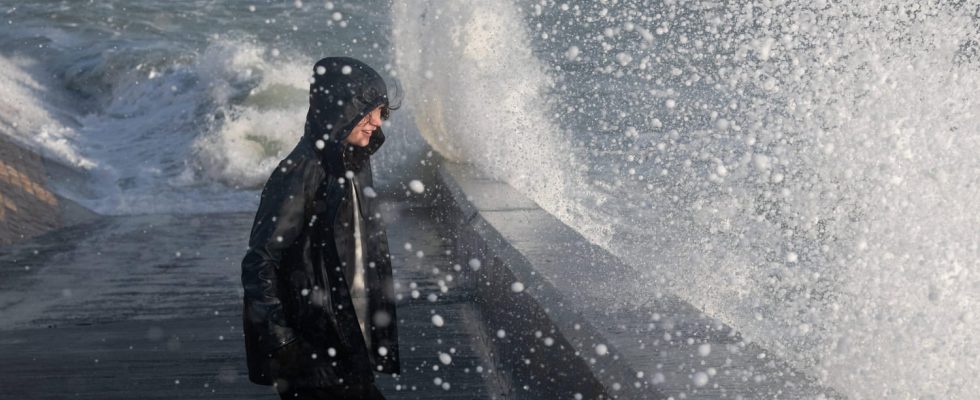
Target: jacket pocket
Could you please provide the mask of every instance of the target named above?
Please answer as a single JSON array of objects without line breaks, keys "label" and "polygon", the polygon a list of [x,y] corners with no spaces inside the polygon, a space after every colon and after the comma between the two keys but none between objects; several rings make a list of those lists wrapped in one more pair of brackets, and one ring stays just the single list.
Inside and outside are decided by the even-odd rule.
[{"label": "jacket pocket", "polygon": [[298,334],[301,338],[317,347],[327,348],[332,347],[339,352],[344,352],[353,348],[347,337],[341,334],[338,323],[332,311],[332,306],[329,289],[325,290],[317,286],[309,288],[305,295],[299,293],[297,301],[298,307],[297,318]]},{"label": "jacket pocket", "polygon": [[265,354],[296,339],[296,332],[288,324],[287,319],[283,314],[283,308],[281,304],[268,304],[246,303],[243,312],[244,328],[247,336],[255,337],[256,350],[260,353]]}]

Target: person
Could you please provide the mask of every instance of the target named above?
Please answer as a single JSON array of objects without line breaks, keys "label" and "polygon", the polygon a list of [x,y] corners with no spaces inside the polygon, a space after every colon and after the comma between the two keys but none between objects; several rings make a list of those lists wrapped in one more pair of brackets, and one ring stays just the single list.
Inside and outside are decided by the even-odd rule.
[{"label": "person", "polygon": [[263,188],[242,267],[244,336],[249,377],[253,383],[275,386],[282,399],[384,399],[374,383],[374,372],[398,374],[400,370],[396,314],[390,259],[385,227],[377,208],[370,158],[386,140],[380,126],[392,108],[385,82],[377,72],[361,61],[344,57],[324,58],[315,64],[310,89],[310,104],[304,134],[290,154],[278,164]]}]

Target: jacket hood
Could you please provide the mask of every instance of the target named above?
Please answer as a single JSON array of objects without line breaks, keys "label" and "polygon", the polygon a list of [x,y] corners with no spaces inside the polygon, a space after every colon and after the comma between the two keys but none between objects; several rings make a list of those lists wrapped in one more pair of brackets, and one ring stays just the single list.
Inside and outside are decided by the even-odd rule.
[{"label": "jacket hood", "polygon": [[310,107],[307,115],[304,138],[311,141],[328,168],[338,171],[359,170],[366,159],[380,148],[385,139],[381,129],[376,130],[367,147],[345,146],[341,143],[361,119],[375,108],[389,103],[386,85],[382,77],[373,68],[358,60],[347,57],[328,57],[318,61],[314,66],[310,90]]}]

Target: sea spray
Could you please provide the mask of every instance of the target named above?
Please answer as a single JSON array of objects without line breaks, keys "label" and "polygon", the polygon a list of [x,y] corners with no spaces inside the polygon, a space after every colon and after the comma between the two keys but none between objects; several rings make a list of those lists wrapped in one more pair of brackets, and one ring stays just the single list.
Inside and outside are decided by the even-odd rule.
[{"label": "sea spray", "polygon": [[[581,166],[576,164],[569,151],[568,141],[556,123],[547,94],[554,83],[527,47],[520,19],[520,11],[508,4],[500,5],[472,1],[449,5],[436,2],[395,2],[393,11],[393,27],[398,74],[410,96],[406,99],[420,132],[434,148],[451,160],[471,163],[529,193],[550,212],[572,218],[582,212],[579,203],[575,202],[576,193],[569,190],[570,179],[578,178]],[[601,230],[603,224],[592,224],[590,229]],[[421,49],[443,49],[430,52]]]},{"label": "sea spray", "polygon": [[[412,86],[416,121],[431,144],[449,157],[472,162],[514,186],[574,228],[642,271],[650,280],[637,284],[655,291],[665,287],[731,325],[812,376],[854,398],[970,398],[977,390],[977,308],[980,302],[980,212],[980,161],[978,44],[980,35],[976,4],[965,2],[885,2],[841,3],[620,1],[616,2],[505,2],[492,7],[476,2],[403,1],[395,3],[394,38],[400,76]],[[540,182],[560,182],[560,190],[541,190]],[[560,160],[560,168],[527,159]],[[513,146],[514,141],[533,144],[530,149]]]}]

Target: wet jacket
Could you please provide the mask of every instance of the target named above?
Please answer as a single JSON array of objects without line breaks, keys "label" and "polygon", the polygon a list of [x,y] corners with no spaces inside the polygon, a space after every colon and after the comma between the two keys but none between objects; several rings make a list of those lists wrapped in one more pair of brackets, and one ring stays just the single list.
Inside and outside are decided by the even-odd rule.
[{"label": "wet jacket", "polygon": [[[386,234],[373,187],[370,157],[385,142],[381,128],[374,132],[367,147],[363,148],[340,143],[363,116],[379,105],[387,105],[387,92],[383,79],[367,65],[351,58],[326,58],[315,64],[310,93],[310,105],[303,138],[272,173],[263,190],[251,232],[248,250],[242,262],[242,281],[244,289],[243,320],[249,377],[252,382],[269,385],[277,380],[299,387],[320,387],[346,383],[374,381],[373,372],[398,373],[400,368],[392,274]],[[369,349],[360,328],[348,284],[353,279],[354,257],[354,195],[361,210],[364,277],[369,318],[364,323],[370,339]]]}]

